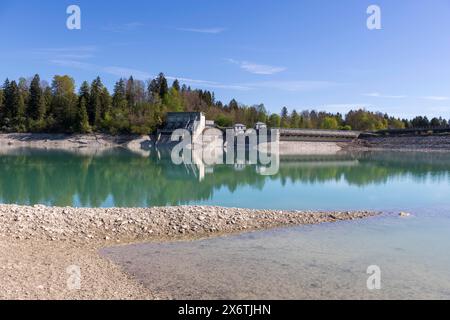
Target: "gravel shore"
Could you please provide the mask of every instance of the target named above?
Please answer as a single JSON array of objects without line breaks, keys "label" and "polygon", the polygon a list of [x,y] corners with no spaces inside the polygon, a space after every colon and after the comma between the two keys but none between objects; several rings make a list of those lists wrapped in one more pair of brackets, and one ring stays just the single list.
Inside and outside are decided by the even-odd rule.
[{"label": "gravel shore", "polygon": [[11,133],[9,134],[0,134],[0,152],[7,152],[19,148],[31,148],[49,150],[73,150],[82,151],[88,154],[94,154],[104,150],[120,147],[126,148],[132,151],[140,151],[148,149],[151,143],[151,136],[127,135],[119,135],[115,136],[107,134],[53,134],[31,133]]},{"label": "gravel shore", "polygon": [[381,151],[388,150],[414,152],[450,152],[450,135],[433,135],[429,136],[397,136],[377,137],[365,138],[359,139],[352,144],[347,145],[347,150],[360,150]]},{"label": "gravel shore", "polygon": [[[351,212],[314,212],[259,210],[194,206],[150,208],[122,208],[100,209],[78,208],[60,208],[40,206],[31,207],[12,205],[0,205],[0,299],[157,299],[164,298],[147,290],[124,273],[116,266],[98,255],[98,249],[108,246],[142,242],[151,242],[189,240],[228,234],[293,225],[315,224],[360,219],[375,216],[376,212],[365,211]],[[66,272],[69,266],[79,266],[81,273],[81,290],[68,290],[67,281],[70,275]]]}]

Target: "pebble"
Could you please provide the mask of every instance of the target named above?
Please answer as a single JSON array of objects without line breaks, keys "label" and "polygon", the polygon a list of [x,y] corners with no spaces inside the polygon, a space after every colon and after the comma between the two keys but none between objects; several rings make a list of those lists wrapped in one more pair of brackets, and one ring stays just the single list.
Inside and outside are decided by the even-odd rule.
[{"label": "pebble", "polygon": [[411,215],[411,214],[406,212],[402,212],[398,215],[401,217],[410,217]]}]

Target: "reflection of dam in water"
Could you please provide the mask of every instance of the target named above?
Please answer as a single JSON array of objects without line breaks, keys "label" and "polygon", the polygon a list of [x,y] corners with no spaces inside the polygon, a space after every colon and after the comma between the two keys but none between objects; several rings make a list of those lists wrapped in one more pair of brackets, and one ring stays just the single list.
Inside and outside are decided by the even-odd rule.
[{"label": "reflection of dam in water", "polygon": [[205,148],[197,146],[198,147],[181,150],[180,152],[174,152],[173,148],[167,147],[161,149],[156,147],[156,152],[159,159],[166,158],[171,159],[174,164],[184,167],[187,174],[191,174],[196,177],[199,181],[203,180],[206,174],[214,174],[214,167],[218,165],[226,165],[232,168],[236,171],[241,171],[249,166],[253,166],[257,174],[265,175],[276,174],[279,167],[280,157],[279,153],[267,154],[264,152],[253,151],[248,149],[235,149],[230,153],[230,148]]},{"label": "reflection of dam in water", "polygon": [[124,149],[116,149],[92,154],[76,152],[23,149],[0,155],[0,202],[4,203],[94,207],[137,207],[194,204],[220,205],[238,207],[283,209],[346,208],[351,203],[356,208],[377,208],[382,205],[398,205],[403,200],[426,205],[443,201],[441,197],[450,198],[450,154],[440,153],[429,154],[421,153],[367,153],[312,156],[283,156],[274,158],[279,167],[275,174],[264,174],[265,165],[248,161],[230,164],[207,164],[203,158],[194,156],[192,164],[174,164],[170,157],[170,150],[153,149],[148,156],[138,155]]}]

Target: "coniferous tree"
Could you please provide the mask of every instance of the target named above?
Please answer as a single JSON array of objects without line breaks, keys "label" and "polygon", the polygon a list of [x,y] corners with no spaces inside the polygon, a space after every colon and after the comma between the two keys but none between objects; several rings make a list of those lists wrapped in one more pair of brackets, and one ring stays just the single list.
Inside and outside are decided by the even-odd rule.
[{"label": "coniferous tree", "polygon": [[4,97],[3,106],[3,121],[6,126],[10,120],[12,116],[12,106],[14,102],[12,101],[13,99],[13,88],[11,82],[7,79],[6,79],[3,86]]},{"label": "coniferous tree", "polygon": [[89,124],[89,120],[86,106],[87,106],[86,100],[85,97],[81,97],[81,98],[78,105],[77,122],[76,131],[82,133],[89,133],[91,132],[91,128]]},{"label": "coniferous tree", "polygon": [[136,103],[136,95],[135,82],[133,77],[131,76],[128,80],[126,84],[126,97],[129,110],[131,110],[135,107]]},{"label": "coniferous tree", "polygon": [[167,79],[165,77],[163,73],[160,73],[157,78],[152,80],[149,85],[148,88],[148,93],[151,98],[151,100],[160,99],[164,99],[168,93],[169,91]]},{"label": "coniferous tree", "polygon": [[102,126],[104,121],[109,115],[111,111],[112,100],[110,95],[109,92],[106,87],[103,87],[103,89],[100,95],[100,107],[97,111],[95,117],[95,122],[96,126]]},{"label": "coniferous tree", "polygon": [[180,92],[181,90],[179,81],[176,79],[175,79],[172,85],[172,89],[173,87],[176,91]]},{"label": "coniferous tree", "polygon": [[301,120],[299,115],[296,110],[293,110],[291,114],[290,123],[290,127],[293,128],[299,128],[300,126],[300,120]]},{"label": "coniferous tree", "polygon": [[237,111],[239,109],[239,105],[235,99],[232,99],[229,104],[229,109],[232,111]]},{"label": "coniferous tree", "polygon": [[281,113],[281,127],[284,128],[288,128],[289,126],[289,118],[288,111],[287,107],[283,107]]},{"label": "coniferous tree", "polygon": [[29,99],[27,111],[27,116],[32,120],[38,120],[43,118],[45,111],[45,103],[43,95],[43,91],[40,84],[41,82],[39,75],[36,74],[31,82],[29,92]]},{"label": "coniferous tree", "polygon": [[159,89],[159,95],[162,100],[166,95],[167,95],[169,90],[168,85],[167,79],[165,77],[163,73],[160,73],[157,80]]},{"label": "coniferous tree", "polygon": [[26,120],[26,109],[25,98],[23,94],[22,95],[19,89],[19,91],[17,101],[15,107],[13,124],[14,122],[14,130],[17,132],[25,132],[27,131]]},{"label": "coniferous tree", "polygon": [[87,105],[87,111],[89,119],[89,123],[93,126],[95,126],[98,122],[100,117],[101,111],[101,97],[103,90],[103,85],[101,80],[99,76],[92,82],[91,86],[89,98]]},{"label": "coniferous tree", "polygon": [[4,101],[5,109],[5,123],[7,131],[13,131],[16,127],[19,114],[19,110],[24,106],[24,101],[21,95],[16,81],[9,82],[5,84],[7,86],[5,90],[5,103]]},{"label": "coniferous tree", "polygon": [[115,111],[119,110],[123,110],[127,105],[126,92],[126,88],[125,83],[123,79],[120,79],[115,85],[112,100],[112,106],[114,110]]},{"label": "coniferous tree", "polygon": [[4,95],[4,91],[1,87],[0,90],[0,114],[2,113],[3,107]]},{"label": "coniferous tree", "polygon": [[90,86],[88,82],[86,81],[84,81],[80,87],[79,91],[79,95],[78,96],[79,100],[84,99],[87,106],[87,103],[90,99]]}]

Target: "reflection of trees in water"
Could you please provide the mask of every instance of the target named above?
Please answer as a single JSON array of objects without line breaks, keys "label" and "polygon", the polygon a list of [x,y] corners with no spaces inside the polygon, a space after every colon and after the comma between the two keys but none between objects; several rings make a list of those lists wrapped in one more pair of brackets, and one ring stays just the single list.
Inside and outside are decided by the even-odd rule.
[{"label": "reflection of trees in water", "polygon": [[139,157],[124,151],[113,151],[96,156],[87,156],[61,152],[28,151],[23,153],[0,156],[0,197],[4,203],[32,204],[39,203],[63,206],[73,204],[76,196],[82,206],[100,207],[110,196],[116,206],[174,205],[211,199],[215,190],[224,187],[233,192],[244,186],[262,189],[268,180],[277,180],[283,182],[319,183],[344,180],[351,185],[364,186],[370,184],[386,183],[390,178],[410,176],[419,181],[430,178],[437,179],[449,179],[450,165],[450,154],[377,153],[316,158],[300,157],[281,161],[279,174],[272,176],[262,176],[257,174],[254,166],[247,166],[241,171],[235,171],[232,166],[222,165],[214,166],[214,174],[207,174],[201,182],[192,174],[188,174],[185,166],[175,166],[168,160],[159,160],[155,157]]},{"label": "reflection of trees in water", "polygon": [[[335,158],[331,156],[315,157],[296,157],[295,165],[288,165],[293,159],[287,162],[282,162],[280,168],[280,175],[283,181],[318,183],[330,181],[336,181],[345,180],[349,185],[363,186],[371,184],[379,184],[388,182],[389,179],[410,176],[417,182],[425,181],[426,179],[431,178],[436,181],[443,179],[449,179],[450,167],[450,153],[437,153],[431,154],[425,153],[377,152],[375,153],[363,153],[351,155],[342,155]],[[316,165],[321,162],[325,164],[321,166]],[[330,166],[326,165],[328,162]]]}]

